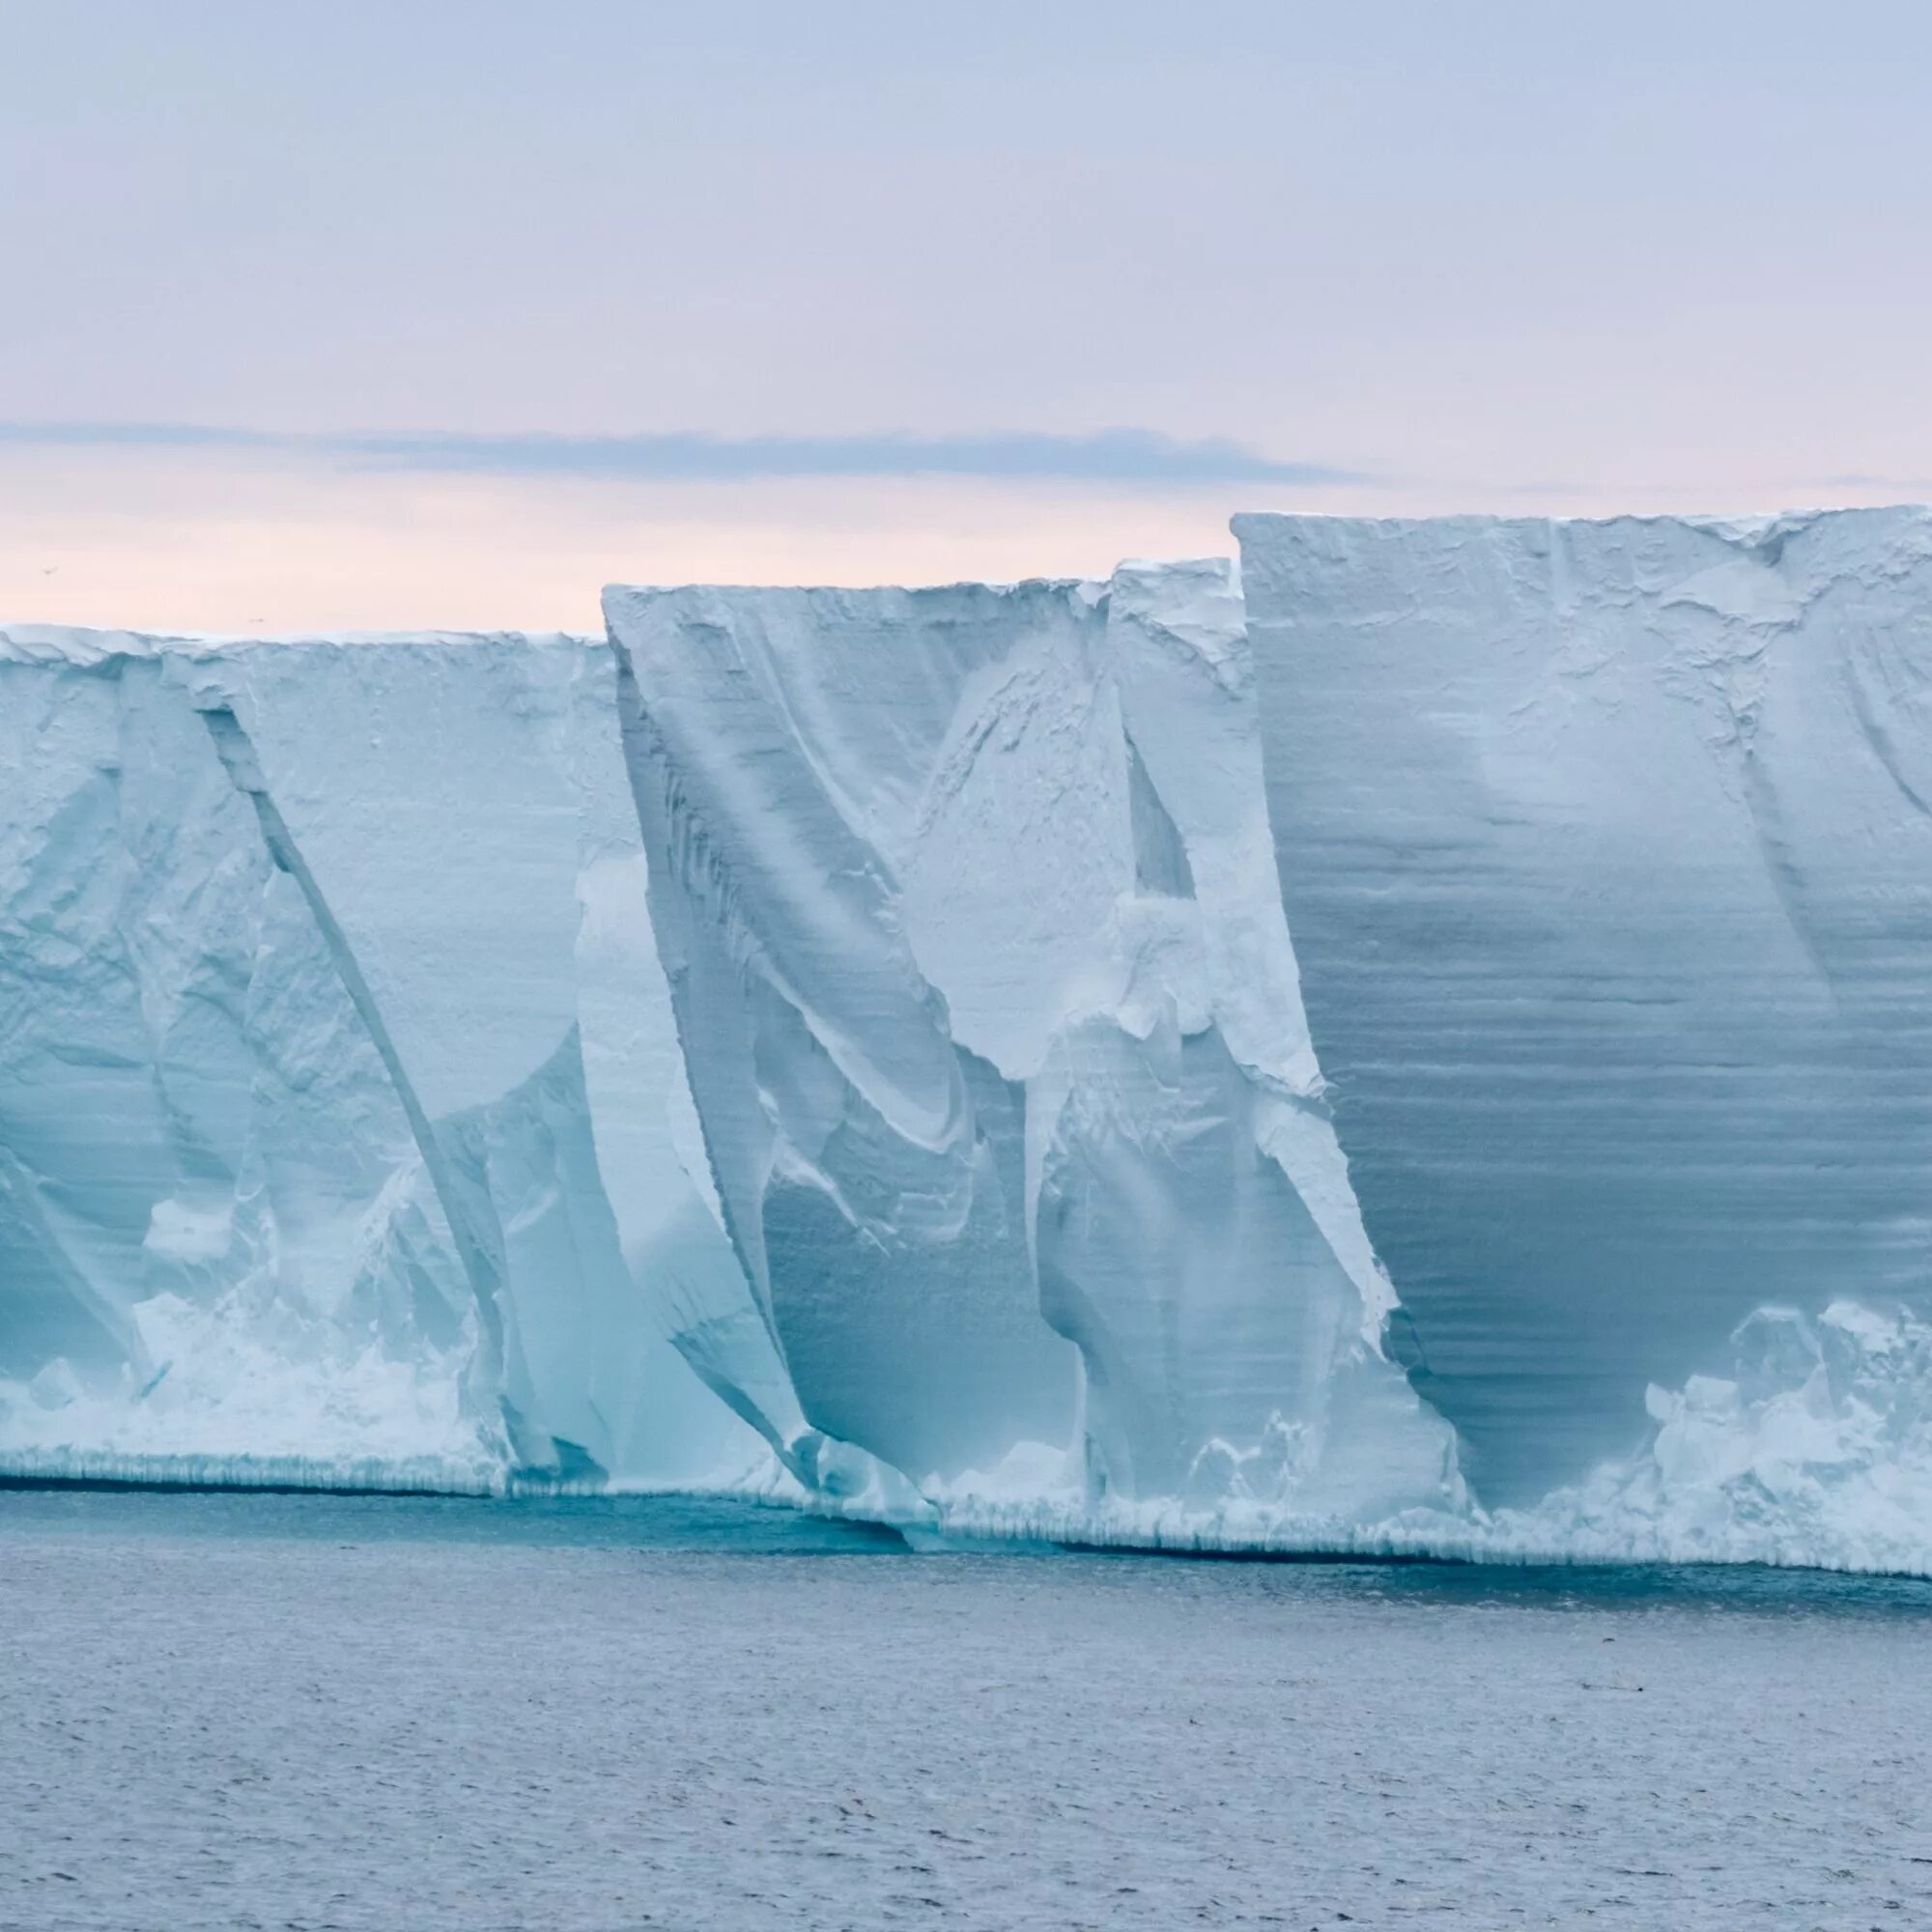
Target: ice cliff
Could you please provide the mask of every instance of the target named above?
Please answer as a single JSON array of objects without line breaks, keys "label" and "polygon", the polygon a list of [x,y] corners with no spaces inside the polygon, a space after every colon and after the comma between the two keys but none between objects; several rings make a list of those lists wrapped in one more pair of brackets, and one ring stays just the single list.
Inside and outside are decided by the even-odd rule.
[{"label": "ice cliff", "polygon": [[673,1149],[672,1111],[682,1079],[666,990],[642,912],[643,862],[614,734],[609,652],[568,638],[448,637],[218,644],[19,628],[0,636],[0,764],[11,776],[0,855],[0,1453],[12,1467],[493,1488],[509,1469],[569,1480],[689,1478],[751,1449],[671,1344],[681,1312],[737,1266]]},{"label": "ice cliff", "polygon": [[1369,1249],[1319,1092],[1270,857],[1240,604],[1225,563],[1122,569],[1110,584],[1059,582],[912,591],[611,590],[607,596],[628,755],[650,857],[652,910],[726,1225],[809,1420],[907,1476],[956,1523],[1053,1508],[1072,1520],[1135,1524],[1169,1502],[1349,1523],[1458,1494],[1449,1437],[1378,1348],[1389,1293]]},{"label": "ice cliff", "polygon": [[[1366,1228],[1404,1303],[1396,1339],[1417,1388],[1456,1429],[1466,1475],[1489,1504],[1531,1512],[1553,1488],[1618,1501],[1613,1544],[1642,1544],[1644,1522],[1725,1554],[1819,1546],[1836,1495],[1840,1544],[1887,1492],[1888,1548],[1928,1547],[1921,1343],[1932,1276],[1932,514],[1884,510],[1744,522],[1237,519],[1279,872],[1313,1030]],[[1640,1393],[1648,1387],[1657,1438],[1623,1477]]]},{"label": "ice cliff", "polygon": [[876,591],[612,588],[607,640],[495,636],[226,642],[29,629],[0,637],[0,1470],[472,1487],[754,1483],[929,1532],[1196,1547],[1751,1558],[1932,1570],[1932,517],[1875,511],[1753,523],[1236,520],[1242,564],[1124,565],[1111,580]]}]

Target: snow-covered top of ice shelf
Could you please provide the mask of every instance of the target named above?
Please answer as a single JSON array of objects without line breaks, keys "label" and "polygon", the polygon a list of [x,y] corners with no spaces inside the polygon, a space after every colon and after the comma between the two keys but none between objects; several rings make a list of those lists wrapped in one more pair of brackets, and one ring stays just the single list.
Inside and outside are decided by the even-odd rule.
[{"label": "snow-covered top of ice shelf", "polygon": [[1415,516],[1378,516],[1318,512],[1243,511],[1230,518],[1237,538],[1243,526],[1287,524],[1314,526],[1354,526],[1391,529],[1463,527],[1473,532],[1542,527],[1585,530],[1691,529],[1748,544],[1775,532],[1788,532],[1821,524],[1856,524],[1896,519],[1922,522],[1932,519],[1932,504],[1907,502],[1890,505],[1738,512],[1620,512],[1600,516],[1544,516],[1484,512],[1461,512]]},{"label": "snow-covered top of ice shelf", "polygon": [[[1350,623],[1381,623],[1396,613],[1374,603],[1370,560],[1410,555],[1427,547],[1444,597],[1469,595],[1478,585],[1443,576],[1448,559],[1509,558],[1506,575],[1560,547],[1567,556],[1589,560],[1591,594],[1624,598],[1659,597],[1672,607],[1702,607],[1721,618],[1755,625],[1796,624],[1808,605],[1835,583],[1861,580],[1894,582],[1932,560],[1932,506],[1897,506],[1731,516],[1628,515],[1569,519],[1468,515],[1424,518],[1372,518],[1245,512],[1231,520],[1247,569],[1274,584],[1288,559],[1304,557],[1317,564],[1348,557],[1357,560],[1349,590],[1372,599],[1346,613]],[[1406,572],[1389,576],[1384,587],[1408,600],[1414,587]],[[1688,544],[1701,548],[1701,559],[1687,572]],[[1410,601],[1400,608],[1419,615]]]},{"label": "snow-covered top of ice shelf", "polygon": [[425,631],[259,634],[150,634],[121,629],[25,623],[0,624],[0,661],[91,668],[117,660],[180,656],[200,658],[256,649],[352,649],[367,647],[465,647],[482,644],[540,648],[602,646],[605,639],[556,632],[489,632]]}]

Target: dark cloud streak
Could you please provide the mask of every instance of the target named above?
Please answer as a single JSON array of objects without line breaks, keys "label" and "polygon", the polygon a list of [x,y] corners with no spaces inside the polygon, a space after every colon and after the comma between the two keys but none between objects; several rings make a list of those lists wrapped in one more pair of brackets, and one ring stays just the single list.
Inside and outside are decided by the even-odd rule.
[{"label": "dark cloud streak", "polygon": [[1262,484],[1306,486],[1363,483],[1371,479],[1341,468],[1267,457],[1228,440],[1183,440],[1142,429],[1113,429],[1084,436],[1033,433],[724,438],[695,434],[581,436],[423,432],[302,434],[187,424],[15,422],[0,422],[0,446],[76,449],[222,451],[288,455],[403,470],[641,481],[725,481],[786,478],[898,478],[927,476],[1021,481],[1066,481],[1152,485]]}]

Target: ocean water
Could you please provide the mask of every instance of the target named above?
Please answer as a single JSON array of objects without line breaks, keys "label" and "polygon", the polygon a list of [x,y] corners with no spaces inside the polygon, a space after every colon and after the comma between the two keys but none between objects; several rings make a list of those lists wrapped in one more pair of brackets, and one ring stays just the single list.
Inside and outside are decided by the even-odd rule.
[{"label": "ocean water", "polygon": [[1236,1563],[1074,1554],[914,1555],[893,1536],[743,1504],[660,1500],[564,1502],[18,1491],[0,1492],[0,1926],[27,1928],[718,1928],[1345,1926],[1911,1927],[1932,1924],[1932,1585],[1765,1571],[1507,1570],[1430,1565]]}]

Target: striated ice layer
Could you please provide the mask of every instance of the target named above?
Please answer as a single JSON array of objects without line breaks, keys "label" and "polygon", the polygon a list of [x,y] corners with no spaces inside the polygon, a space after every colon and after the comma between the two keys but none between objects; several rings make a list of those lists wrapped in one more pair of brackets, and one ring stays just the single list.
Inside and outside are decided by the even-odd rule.
[{"label": "striated ice layer", "polygon": [[1452,1440],[1378,1346],[1391,1298],[1362,1232],[1309,1048],[1272,867],[1240,600],[1225,563],[1124,567],[1109,584],[1058,582],[911,591],[630,590],[607,593],[632,771],[650,854],[653,916],[725,1221],[809,1421],[897,1469],[935,1512],[1007,1509],[1019,1524],[1115,1507],[1370,1520],[1413,1503],[1460,1507]]},{"label": "striated ice layer", "polygon": [[[1923,1334],[1932,1274],[1932,515],[1885,510],[1747,522],[1238,519],[1278,867],[1313,1031],[1366,1227],[1403,1302],[1398,1332],[1416,1385],[1456,1428],[1469,1481],[1525,1537],[1605,1553],[1810,1554],[1810,1560],[1932,1559],[1922,1474]],[[1739,1350],[1790,1367],[1782,1394],[1730,1367]]]},{"label": "striated ice layer", "polygon": [[0,830],[0,1462],[18,1468],[265,1470],[363,1471],[473,1489],[522,1475],[563,1481],[688,1481],[749,1456],[747,1437],[671,1346],[681,1322],[736,1263],[674,1151],[672,1115],[682,1076],[663,977],[641,917],[642,859],[614,731],[609,651],[576,639],[508,636],[216,645],[110,634],[23,630],[0,635],[0,766],[20,777]]}]

